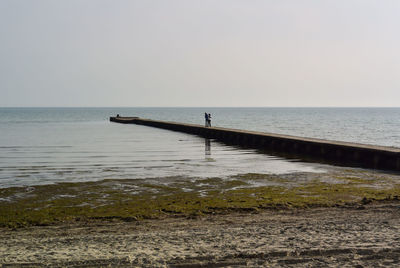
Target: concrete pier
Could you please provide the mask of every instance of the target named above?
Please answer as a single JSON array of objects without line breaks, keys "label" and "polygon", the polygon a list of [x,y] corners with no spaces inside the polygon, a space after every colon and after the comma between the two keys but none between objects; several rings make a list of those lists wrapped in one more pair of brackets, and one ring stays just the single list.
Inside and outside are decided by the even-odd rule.
[{"label": "concrete pier", "polygon": [[110,121],[119,123],[144,125],[192,134],[207,138],[215,139],[230,144],[259,149],[269,153],[292,158],[296,158],[309,161],[320,162],[345,166],[351,166],[396,171],[400,171],[400,149],[390,147],[369,145],[345,142],[332,141],[312,138],[305,138],[293,136],[268,133],[216,127],[209,128],[199,125],[160,121],[144,119],[137,117],[110,117]]}]

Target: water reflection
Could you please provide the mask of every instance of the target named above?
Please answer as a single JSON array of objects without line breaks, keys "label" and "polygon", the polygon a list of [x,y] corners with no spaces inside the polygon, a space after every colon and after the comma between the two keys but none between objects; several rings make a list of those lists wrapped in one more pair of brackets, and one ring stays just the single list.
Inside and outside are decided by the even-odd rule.
[{"label": "water reflection", "polygon": [[211,159],[211,143],[210,139],[205,138],[205,158],[207,159]]}]

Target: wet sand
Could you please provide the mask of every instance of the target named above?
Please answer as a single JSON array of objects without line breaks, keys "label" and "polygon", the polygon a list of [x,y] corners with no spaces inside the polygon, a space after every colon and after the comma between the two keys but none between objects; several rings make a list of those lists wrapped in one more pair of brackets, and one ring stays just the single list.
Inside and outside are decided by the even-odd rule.
[{"label": "wet sand", "polygon": [[0,267],[39,267],[43,266],[60,267],[218,267],[378,267],[398,267],[400,260],[400,202],[378,202],[362,206],[275,211],[271,210],[262,210],[257,213],[242,212],[223,215],[210,215],[191,218],[168,217],[163,219],[127,222],[113,221],[81,222],[41,227],[32,227],[13,230],[5,228],[0,229]]}]

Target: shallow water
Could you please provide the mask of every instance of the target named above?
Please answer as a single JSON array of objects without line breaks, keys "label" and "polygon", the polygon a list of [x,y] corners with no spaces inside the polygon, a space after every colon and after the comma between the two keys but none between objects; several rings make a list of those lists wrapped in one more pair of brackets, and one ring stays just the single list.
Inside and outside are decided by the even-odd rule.
[{"label": "shallow water", "polygon": [[208,177],[225,177],[237,174],[250,173],[266,173],[319,172],[324,170],[314,165],[263,154],[253,150],[229,146],[192,135],[143,126],[115,124],[108,121],[109,116],[117,114],[172,121],[202,124],[204,110],[213,114],[213,125],[286,134],[400,147],[399,127],[400,109],[310,108],[117,108],[0,108],[0,187],[46,184],[58,182],[92,181],[106,179],[117,179],[162,178],[169,176]]}]

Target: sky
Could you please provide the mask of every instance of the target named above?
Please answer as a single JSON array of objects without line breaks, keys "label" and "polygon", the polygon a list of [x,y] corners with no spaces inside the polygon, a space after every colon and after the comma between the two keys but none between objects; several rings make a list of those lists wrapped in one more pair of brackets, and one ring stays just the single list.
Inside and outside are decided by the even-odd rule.
[{"label": "sky", "polygon": [[398,107],[400,99],[400,1],[396,0],[216,0],[57,0],[0,0],[0,107],[104,107],[176,106],[191,107],[253,107]]}]

